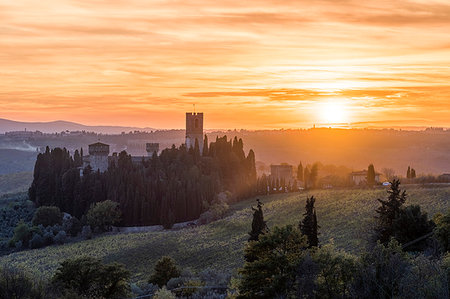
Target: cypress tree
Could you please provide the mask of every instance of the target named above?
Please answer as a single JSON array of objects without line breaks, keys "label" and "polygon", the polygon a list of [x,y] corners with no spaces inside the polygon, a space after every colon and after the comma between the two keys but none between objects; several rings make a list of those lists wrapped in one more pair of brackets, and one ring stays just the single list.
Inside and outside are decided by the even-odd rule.
[{"label": "cypress tree", "polygon": [[304,178],[303,167],[302,163],[300,162],[297,169],[297,178],[299,181],[303,181]]},{"label": "cypress tree", "polygon": [[408,166],[407,173],[406,177],[408,178],[406,179],[410,179],[411,177],[411,171],[410,166]]},{"label": "cypress tree", "polygon": [[309,198],[307,198],[305,209],[305,213],[302,215],[304,216],[303,220],[299,222],[299,228],[302,234],[306,236],[308,240],[308,244],[309,248],[318,246],[318,228],[316,212],[314,205],[315,201],[314,195]]},{"label": "cypress tree", "polygon": [[258,199],[257,200],[257,208],[252,207],[253,212],[254,211],[253,215],[252,228],[251,232],[249,232],[250,237],[249,237],[248,241],[258,241],[261,234],[265,234],[268,230],[266,223],[264,219],[262,208],[263,203]]},{"label": "cypress tree", "polygon": [[375,183],[375,170],[373,164],[371,164],[368,166],[367,179],[367,183],[369,186],[373,186]]},{"label": "cypress tree", "polygon": [[405,202],[407,197],[406,192],[407,191],[399,189],[400,181],[395,179],[391,183],[390,190],[386,191],[389,193],[387,200],[377,199],[382,205],[375,211],[378,213],[377,220],[377,225],[375,229],[376,235],[376,239],[381,241],[383,243],[387,243],[393,235],[393,225],[394,221],[399,215],[401,211],[401,207]]},{"label": "cypress tree", "polygon": [[206,134],[205,133],[204,140],[203,149],[202,156],[207,156],[209,155],[208,144],[208,138]]},{"label": "cypress tree", "polygon": [[416,172],[414,168],[412,168],[411,171],[411,175],[409,176],[413,179],[416,178]]}]

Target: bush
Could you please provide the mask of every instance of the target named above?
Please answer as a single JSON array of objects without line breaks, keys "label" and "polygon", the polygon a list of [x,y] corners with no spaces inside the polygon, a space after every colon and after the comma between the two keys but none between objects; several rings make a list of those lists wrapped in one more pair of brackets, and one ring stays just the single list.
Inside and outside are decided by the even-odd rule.
[{"label": "bush", "polygon": [[[422,213],[419,205],[410,205],[403,209],[400,209],[400,213],[395,219],[393,223],[393,230],[394,236],[396,240],[403,244],[413,241],[431,232],[434,226],[433,222],[428,220],[427,213]],[[411,245],[406,249],[413,251],[423,250],[427,242],[420,242],[417,244]]]},{"label": "bush", "polygon": [[176,299],[176,296],[170,291],[165,287],[164,287],[157,291],[153,297],[153,299]]},{"label": "bush", "polygon": [[52,279],[52,281],[55,287],[63,293],[68,290],[75,292],[79,297],[85,296],[89,298],[122,298],[129,295],[130,287],[129,283],[130,273],[121,265],[116,263],[103,265],[100,260],[89,257],[83,257],[79,258],[64,260]]},{"label": "bush", "polygon": [[118,203],[114,202],[110,200],[105,201],[96,203],[91,206],[87,214],[87,221],[89,225],[90,225],[92,229],[102,231],[100,232],[110,231],[112,226],[118,224],[121,220],[121,212],[118,208]]},{"label": "bush", "polygon": [[201,214],[199,218],[199,223],[203,225],[207,224],[220,219],[225,215],[229,208],[228,204],[225,201],[218,198],[218,199],[213,202],[209,207],[207,211]]},{"label": "bush", "polygon": [[23,271],[9,267],[2,267],[0,270],[0,298],[5,298],[17,299],[21,298],[26,299],[31,299],[46,298],[44,294],[42,293],[40,285],[32,281]]},{"label": "bush", "polygon": [[58,207],[52,206],[40,206],[36,211],[31,222],[36,226],[41,224],[45,227],[49,226],[53,226],[56,224],[62,224],[63,215]]},{"label": "bush", "polygon": [[436,227],[434,230],[434,234],[435,236],[438,240],[444,252],[449,251],[450,249],[450,209],[448,209],[445,215],[440,214],[440,213],[435,215],[433,219],[436,225]]},{"label": "bush", "polygon": [[180,276],[180,272],[176,265],[175,261],[170,257],[165,256],[158,260],[158,261],[155,266],[153,275],[151,277],[149,281],[149,282],[157,285],[160,287],[165,286],[171,278],[175,278]]},{"label": "bush", "polygon": [[43,234],[44,246],[46,246],[50,245],[54,243],[54,234],[51,232],[47,231]]},{"label": "bush", "polygon": [[[10,241],[10,246],[14,246],[17,248],[23,247],[27,247],[29,246],[29,242],[31,239],[34,233],[38,233],[41,234],[41,232],[38,227],[31,227],[26,223],[22,221],[20,221],[14,230],[14,234],[12,239]],[[16,244],[21,241],[22,246],[18,247]]]},{"label": "bush", "polygon": [[45,244],[44,239],[40,234],[36,233],[35,233],[31,239],[29,243],[29,247],[33,249],[40,248],[44,246]]},{"label": "bush", "polygon": [[55,243],[60,244],[64,244],[66,240],[67,236],[65,231],[61,230],[62,231],[59,231],[57,235],[56,235],[54,239]]},{"label": "bush", "polygon": [[92,237],[92,231],[90,226],[88,224],[87,226],[83,226],[82,231],[81,233],[83,238],[86,239],[91,239]]},{"label": "bush", "polygon": [[68,219],[63,221],[63,228],[70,236],[75,237],[82,231],[82,225],[80,221],[75,217],[72,217]]}]

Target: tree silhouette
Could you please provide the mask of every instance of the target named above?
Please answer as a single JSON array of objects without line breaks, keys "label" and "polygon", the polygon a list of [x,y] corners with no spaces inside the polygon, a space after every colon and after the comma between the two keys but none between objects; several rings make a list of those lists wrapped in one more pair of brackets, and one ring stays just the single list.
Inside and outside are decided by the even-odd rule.
[{"label": "tree silhouette", "polygon": [[304,218],[299,224],[299,228],[303,235],[307,236],[309,248],[318,246],[318,228],[316,212],[314,205],[316,199],[312,196],[309,198],[307,198],[305,209]]},{"label": "tree silhouette", "polygon": [[258,237],[262,234],[265,234],[268,230],[266,223],[264,219],[262,208],[263,203],[258,199],[257,200],[257,208],[252,207],[253,212],[252,228],[251,232],[249,232],[250,237],[249,237],[248,241],[256,241],[260,238]]},{"label": "tree silhouette", "polygon": [[401,181],[394,179],[391,183],[390,190],[388,190],[388,198],[385,200],[381,199],[377,199],[382,205],[375,211],[378,213],[377,220],[377,225],[375,229],[377,241],[378,239],[382,243],[387,243],[394,234],[394,229],[393,225],[395,220],[400,214],[401,210],[401,206],[405,203],[407,197],[405,189],[402,191],[399,187]]}]

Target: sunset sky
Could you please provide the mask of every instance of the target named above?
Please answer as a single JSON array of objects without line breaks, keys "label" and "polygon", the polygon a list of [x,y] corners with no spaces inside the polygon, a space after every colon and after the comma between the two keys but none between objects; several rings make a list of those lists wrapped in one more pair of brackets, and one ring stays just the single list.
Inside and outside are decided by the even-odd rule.
[{"label": "sunset sky", "polygon": [[450,126],[450,0],[382,1],[312,0],[221,1],[203,0],[175,1],[123,0],[0,0],[0,118],[28,121],[68,120],[91,125],[105,124],[161,128],[184,128],[184,112],[192,110],[192,104],[205,113],[205,128],[245,128],[249,129],[302,128],[318,125],[348,123],[350,127],[381,126]]}]

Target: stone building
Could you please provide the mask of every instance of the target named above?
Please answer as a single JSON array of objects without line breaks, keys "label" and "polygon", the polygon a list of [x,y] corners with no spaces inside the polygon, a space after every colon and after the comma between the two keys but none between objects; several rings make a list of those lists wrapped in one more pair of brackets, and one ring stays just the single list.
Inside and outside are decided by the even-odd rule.
[{"label": "stone building", "polygon": [[197,141],[200,149],[200,153],[202,153],[203,149],[203,113],[198,113],[194,112],[192,113],[188,112],[187,114],[186,112],[186,146],[188,149],[195,146],[196,139]]},{"label": "stone building", "polygon": [[271,175],[270,173],[271,178],[277,180],[277,179],[281,181],[282,179],[284,180],[286,184],[293,183],[295,178],[294,177],[293,166],[291,165],[286,164],[282,164],[280,165],[271,165]]},{"label": "stone building", "polygon": [[89,145],[89,156],[87,156],[83,157],[84,166],[90,165],[93,171],[97,171],[100,170],[100,172],[105,172],[108,168],[109,162],[108,158],[110,150],[108,144],[100,143],[102,142],[98,142],[93,144]]},{"label": "stone building", "polygon": [[[350,175],[350,179],[352,180],[355,185],[366,184],[367,182],[367,180],[368,170],[364,170],[362,171],[352,172]],[[375,173],[375,182],[378,183],[380,182],[380,173]]]}]

